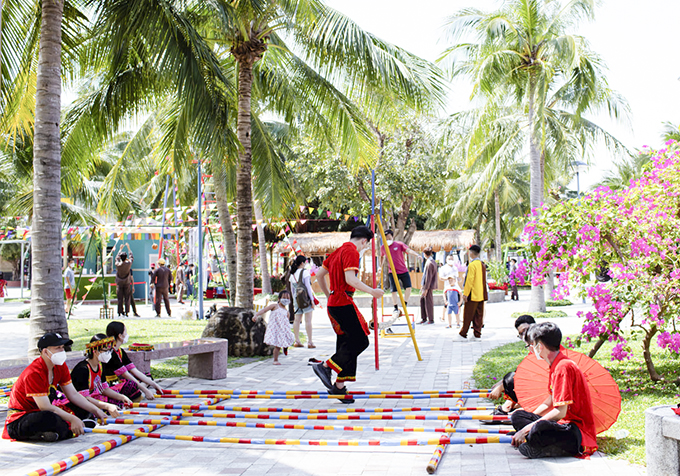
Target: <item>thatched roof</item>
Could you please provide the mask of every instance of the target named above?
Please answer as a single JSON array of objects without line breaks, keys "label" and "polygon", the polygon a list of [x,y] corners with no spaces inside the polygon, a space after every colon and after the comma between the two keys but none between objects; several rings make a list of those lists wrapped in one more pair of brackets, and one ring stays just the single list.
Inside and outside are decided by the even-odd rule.
[{"label": "thatched roof", "polygon": [[[466,248],[475,243],[475,230],[434,230],[432,231],[416,231],[408,246],[416,251],[421,252],[430,245],[435,252],[442,250],[449,251],[456,248]],[[306,233],[289,235],[288,240],[295,248],[299,247],[306,256],[321,256],[331,253],[345,242],[349,240],[350,232],[326,232],[322,233]],[[280,242],[277,248],[278,252],[291,251],[286,242]]]}]

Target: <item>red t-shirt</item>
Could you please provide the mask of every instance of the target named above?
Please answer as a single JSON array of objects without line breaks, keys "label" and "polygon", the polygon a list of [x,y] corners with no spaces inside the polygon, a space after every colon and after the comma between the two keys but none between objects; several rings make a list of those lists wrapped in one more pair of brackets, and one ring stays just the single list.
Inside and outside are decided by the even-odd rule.
[{"label": "red t-shirt", "polygon": [[572,422],[578,427],[582,435],[582,444],[585,453],[590,454],[597,450],[596,434],[592,403],[590,392],[585,376],[575,363],[560,352],[550,367],[549,380],[550,390],[553,400],[553,406],[569,405],[564,419],[558,422],[564,424]]},{"label": "red t-shirt", "polygon": [[352,305],[353,302],[346,292],[354,293],[355,289],[347,284],[345,280],[345,271],[350,270],[359,271],[360,260],[360,256],[355,245],[350,242],[346,242],[329,256],[323,263],[323,267],[329,271],[329,277],[331,294],[328,300],[328,307]]},{"label": "red t-shirt", "polygon": [[20,411],[10,412],[6,419],[5,426],[2,437],[6,439],[10,438],[7,432],[6,425],[20,418],[28,413],[40,411],[33,397],[42,396],[49,396],[51,388],[58,385],[63,386],[67,385],[71,383],[71,378],[69,370],[66,364],[59,366],[54,366],[53,371],[53,381],[51,385],[49,382],[49,371],[42,357],[38,357],[24,370],[12,388],[8,408],[11,410],[18,410]]},{"label": "red t-shirt", "polygon": [[[404,253],[407,251],[408,247],[403,242],[394,241],[389,247],[392,260],[394,264],[395,272],[398,274],[403,274],[408,272],[408,269],[405,263]],[[381,257],[386,255],[384,244],[381,248]]]}]

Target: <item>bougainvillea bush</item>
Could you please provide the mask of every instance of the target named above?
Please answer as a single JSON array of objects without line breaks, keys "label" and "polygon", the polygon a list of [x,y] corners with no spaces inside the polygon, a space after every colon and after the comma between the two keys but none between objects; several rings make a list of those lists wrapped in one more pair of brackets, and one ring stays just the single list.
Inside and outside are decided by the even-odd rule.
[{"label": "bougainvillea bush", "polygon": [[542,284],[547,271],[552,268],[561,274],[553,298],[560,299],[567,294],[569,284],[580,283],[594,303],[594,309],[582,315],[585,319],[580,340],[597,341],[590,354],[594,355],[605,341],[613,342],[612,359],[622,360],[631,357],[633,351],[626,338],[621,326],[643,332],[642,351],[649,375],[653,381],[665,380],[655,369],[649,346],[656,344],[673,353],[680,353],[680,334],[677,329],[680,304],[680,145],[670,140],[666,148],[653,152],[649,170],[625,189],[616,192],[604,186],[577,200],[569,200],[535,214],[525,230],[525,237],[532,257],[530,273],[533,284]]}]

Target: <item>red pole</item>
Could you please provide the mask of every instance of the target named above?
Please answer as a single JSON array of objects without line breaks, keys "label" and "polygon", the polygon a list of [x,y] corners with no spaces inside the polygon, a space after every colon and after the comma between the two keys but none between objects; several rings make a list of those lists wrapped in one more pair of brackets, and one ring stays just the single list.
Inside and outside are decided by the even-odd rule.
[{"label": "red pole", "polygon": [[[379,350],[378,346],[379,326],[377,319],[377,298],[373,297],[373,306],[372,306],[374,329],[373,328],[374,336],[375,360],[375,369],[379,371]],[[373,288],[375,288],[377,283],[376,268],[376,254],[375,239],[371,240],[372,246],[372,266]],[[375,232],[375,217],[374,213],[371,217],[371,229],[374,234]]]}]

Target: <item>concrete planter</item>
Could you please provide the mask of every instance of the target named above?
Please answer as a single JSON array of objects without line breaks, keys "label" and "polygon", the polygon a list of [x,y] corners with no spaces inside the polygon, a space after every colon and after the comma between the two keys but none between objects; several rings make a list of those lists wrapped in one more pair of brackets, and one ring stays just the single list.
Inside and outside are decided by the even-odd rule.
[{"label": "concrete planter", "polygon": [[680,475],[680,417],[675,414],[670,406],[656,406],[646,409],[645,414],[645,441],[647,461],[647,475],[652,476],[675,476]]},{"label": "concrete planter", "polygon": [[488,294],[489,298],[488,303],[494,303],[503,302],[505,299],[506,294],[505,291],[501,290],[491,290]]}]

